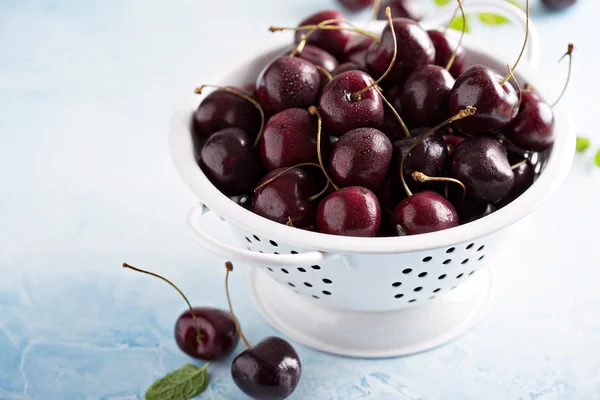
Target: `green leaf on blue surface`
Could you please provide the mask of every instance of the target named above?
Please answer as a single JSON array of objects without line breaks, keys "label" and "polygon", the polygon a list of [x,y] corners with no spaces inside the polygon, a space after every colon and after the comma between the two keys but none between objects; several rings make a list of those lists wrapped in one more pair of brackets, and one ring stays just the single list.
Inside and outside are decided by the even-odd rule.
[{"label": "green leaf on blue surface", "polygon": [[577,137],[576,140],[576,150],[578,153],[582,153],[583,152],[589,147],[591,143],[589,139],[582,137]]},{"label": "green leaf on blue surface", "polygon": [[209,381],[207,371],[208,363],[201,367],[190,364],[186,364],[181,368],[170,373],[161,378],[152,384],[146,392],[145,397],[146,400],[188,400],[196,396],[206,390]]}]

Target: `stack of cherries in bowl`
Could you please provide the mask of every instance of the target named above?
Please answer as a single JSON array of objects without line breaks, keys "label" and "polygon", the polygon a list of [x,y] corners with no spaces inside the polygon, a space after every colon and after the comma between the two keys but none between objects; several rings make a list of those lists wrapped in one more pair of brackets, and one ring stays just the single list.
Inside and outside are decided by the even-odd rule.
[{"label": "stack of cherries in bowl", "polygon": [[520,88],[512,74],[518,63],[502,73],[482,64],[465,68],[466,53],[459,40],[453,39],[441,30],[426,31],[413,18],[395,18],[387,7],[388,23],[379,36],[365,31],[347,22],[343,14],[332,10],[319,12],[302,21],[297,28],[271,27],[271,31],[295,30],[295,43],[266,65],[253,85],[238,88],[219,87],[203,99],[193,115],[193,133],[198,162],[205,174],[218,189],[242,206],[265,218],[300,229],[308,229],[327,234],[361,237],[414,235],[447,229],[484,217],[514,200],[533,183],[535,174],[532,155],[550,148],[554,140],[554,119],[552,108],[529,87]]}]

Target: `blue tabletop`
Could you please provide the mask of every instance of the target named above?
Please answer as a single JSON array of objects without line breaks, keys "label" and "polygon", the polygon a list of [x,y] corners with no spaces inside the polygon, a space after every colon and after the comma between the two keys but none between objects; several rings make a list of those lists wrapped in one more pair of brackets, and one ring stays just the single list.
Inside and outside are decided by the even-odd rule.
[{"label": "blue tabletop", "polygon": [[[175,103],[191,76],[204,83],[202,75],[236,59],[236,53],[271,38],[265,28],[273,24],[296,24],[301,17],[320,8],[336,6],[333,0],[259,1],[158,0],[98,1],[50,0],[1,0],[0,5],[0,399],[76,400],[81,399],[141,399],[152,381],[190,361],[173,342],[173,323],[186,306],[174,291],[160,281],[121,269],[122,261],[166,275],[185,291],[193,304],[226,307],[223,261],[193,244],[184,224],[186,212],[197,200],[174,170],[167,148],[167,127]],[[295,343],[304,366],[303,377],[292,399],[600,399],[600,303],[597,230],[600,225],[600,175],[592,162],[594,148],[578,156],[562,188],[538,210],[514,227],[511,240],[495,264],[495,294],[488,312],[472,330],[449,344],[425,353],[398,359],[364,360],[330,356]],[[547,14],[532,0],[532,16],[542,35],[541,73],[554,79],[558,89],[564,82],[566,64],[555,63],[570,40],[577,45],[573,79],[567,97],[580,133],[599,145],[596,64],[600,62],[595,32],[600,1],[580,0],[578,6],[565,13]],[[250,300],[247,282],[249,268],[240,264],[231,279],[232,300],[249,339],[255,342],[276,332],[261,318]],[[211,382],[202,399],[244,399],[231,380],[228,360],[210,365]],[[473,33],[489,36],[490,45],[518,52],[522,34],[516,26],[484,27],[474,22]]]}]

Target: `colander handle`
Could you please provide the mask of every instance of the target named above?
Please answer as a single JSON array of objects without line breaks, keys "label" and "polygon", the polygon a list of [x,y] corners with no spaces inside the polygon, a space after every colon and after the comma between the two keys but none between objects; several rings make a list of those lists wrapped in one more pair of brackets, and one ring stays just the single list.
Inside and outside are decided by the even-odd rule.
[{"label": "colander handle", "polygon": [[[500,15],[515,23],[520,24],[525,32],[527,18],[525,13],[517,6],[507,1],[491,0],[470,0],[464,2],[465,12],[492,13]],[[530,66],[534,69],[537,65],[539,60],[540,46],[540,37],[539,32],[530,18],[529,23],[529,34],[527,46],[524,56]],[[422,21],[421,24],[428,28],[446,26],[454,14],[456,8],[454,4],[443,8],[438,12]]]},{"label": "colander handle", "polygon": [[209,251],[228,260],[254,265],[267,266],[305,266],[318,264],[331,258],[331,254],[316,251],[289,255],[265,254],[248,250],[227,244],[215,239],[202,229],[201,225],[202,217],[210,210],[200,202],[192,207],[187,216],[187,224],[191,231],[193,239],[204,248]]}]

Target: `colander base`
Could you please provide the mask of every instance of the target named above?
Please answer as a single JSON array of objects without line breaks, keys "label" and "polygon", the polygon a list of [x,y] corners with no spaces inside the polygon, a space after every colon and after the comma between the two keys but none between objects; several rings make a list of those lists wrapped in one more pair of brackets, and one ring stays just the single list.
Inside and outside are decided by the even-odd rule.
[{"label": "colander base", "polygon": [[443,296],[419,306],[394,311],[376,312],[353,311],[326,307],[307,297],[296,293],[275,281],[262,268],[253,268],[250,280],[252,298],[260,313],[270,325],[291,339],[305,345],[324,352],[345,356],[365,358],[380,358],[404,356],[432,349],[457,337],[469,329],[485,311],[491,299],[492,285],[492,275],[488,268],[480,271],[468,281]]}]

